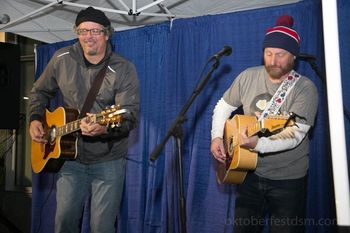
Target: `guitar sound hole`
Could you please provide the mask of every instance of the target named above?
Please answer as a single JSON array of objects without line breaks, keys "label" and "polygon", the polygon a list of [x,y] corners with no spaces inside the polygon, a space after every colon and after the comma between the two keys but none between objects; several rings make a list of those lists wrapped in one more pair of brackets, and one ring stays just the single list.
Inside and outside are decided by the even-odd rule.
[{"label": "guitar sound hole", "polygon": [[231,159],[234,149],[233,136],[232,136],[229,141],[229,143],[228,152],[230,156],[229,156]]},{"label": "guitar sound hole", "polygon": [[49,132],[49,134],[48,141],[51,145],[55,143],[56,137],[56,127],[52,126]]}]

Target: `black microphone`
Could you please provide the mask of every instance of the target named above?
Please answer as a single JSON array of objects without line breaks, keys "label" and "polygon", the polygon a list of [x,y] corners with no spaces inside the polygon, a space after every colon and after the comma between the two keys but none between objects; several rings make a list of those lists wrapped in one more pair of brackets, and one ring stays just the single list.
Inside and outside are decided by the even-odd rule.
[{"label": "black microphone", "polygon": [[311,60],[315,61],[318,59],[314,56],[309,54],[303,53],[299,53],[298,58],[298,59],[307,60]]},{"label": "black microphone", "polygon": [[210,58],[210,61],[215,59],[217,60],[221,58],[223,56],[229,56],[232,52],[232,48],[229,46],[225,45],[224,47]]}]

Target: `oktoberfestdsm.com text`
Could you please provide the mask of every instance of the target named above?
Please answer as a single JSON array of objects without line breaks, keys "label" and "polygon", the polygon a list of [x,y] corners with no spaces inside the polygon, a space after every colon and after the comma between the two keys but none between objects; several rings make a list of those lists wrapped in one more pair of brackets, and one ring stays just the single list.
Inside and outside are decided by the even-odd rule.
[{"label": "oktoberfestdsm.com text", "polygon": [[258,225],[262,226],[266,225],[285,226],[287,225],[292,226],[302,226],[300,225],[309,226],[327,226],[336,225],[336,219],[324,218],[317,219],[309,218],[300,218],[296,217],[292,218],[288,217],[282,218],[273,218],[275,217],[267,218],[259,218],[252,217],[248,218],[226,219],[226,225],[237,225],[245,226]]}]

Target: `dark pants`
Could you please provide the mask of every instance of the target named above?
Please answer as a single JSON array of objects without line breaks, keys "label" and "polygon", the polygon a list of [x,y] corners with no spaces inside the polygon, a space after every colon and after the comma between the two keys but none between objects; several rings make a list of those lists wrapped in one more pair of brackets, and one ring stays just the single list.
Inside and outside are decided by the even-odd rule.
[{"label": "dark pants", "polygon": [[267,224],[271,233],[300,233],[304,232],[304,224],[307,176],[299,179],[285,180],[272,180],[260,177],[250,172],[242,184],[238,186],[235,208],[234,225],[234,233],[260,233]]}]

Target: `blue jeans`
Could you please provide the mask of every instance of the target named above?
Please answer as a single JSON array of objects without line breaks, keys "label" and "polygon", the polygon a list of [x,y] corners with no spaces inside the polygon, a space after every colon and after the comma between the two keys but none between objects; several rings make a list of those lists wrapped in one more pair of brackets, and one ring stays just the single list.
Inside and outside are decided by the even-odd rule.
[{"label": "blue jeans", "polygon": [[258,176],[253,173],[249,173],[243,183],[238,186],[235,208],[234,225],[234,233],[260,233],[267,224],[271,233],[300,233],[304,232],[304,224],[307,180],[306,176],[300,179],[284,180],[272,180],[263,178]]},{"label": "blue jeans", "polygon": [[82,215],[86,198],[91,194],[90,219],[90,233],[116,233],[115,224],[121,201],[123,189],[125,173],[125,158],[88,165],[80,163],[76,161],[66,161],[58,174],[56,199],[57,205],[55,220],[55,233],[80,233]]}]

